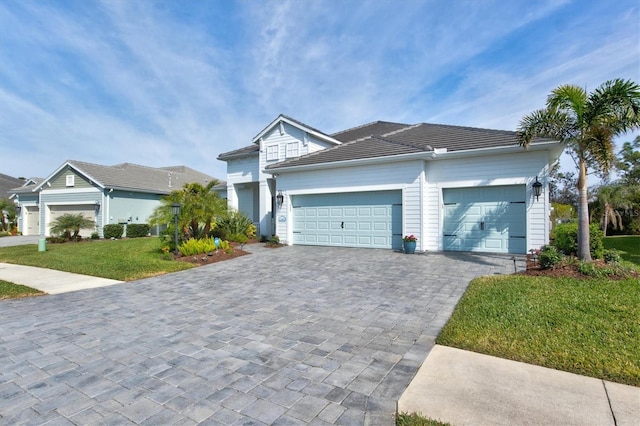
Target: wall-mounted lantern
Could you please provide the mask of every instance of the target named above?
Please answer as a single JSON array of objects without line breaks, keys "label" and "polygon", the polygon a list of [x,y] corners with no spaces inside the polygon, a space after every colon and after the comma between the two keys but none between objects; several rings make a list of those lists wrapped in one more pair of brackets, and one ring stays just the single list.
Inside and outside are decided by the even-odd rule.
[{"label": "wall-mounted lantern", "polygon": [[539,200],[539,196],[541,195],[543,184],[539,182],[537,176],[535,177],[535,181],[532,185],[533,193],[535,196],[537,201]]},{"label": "wall-mounted lantern", "polygon": [[100,210],[101,205],[100,201],[96,200],[94,204],[94,209],[96,214],[98,214]]},{"label": "wall-mounted lantern", "polygon": [[277,196],[276,195],[276,200],[278,207],[282,207],[282,206],[284,202],[284,196],[281,189],[280,191],[279,189]]}]

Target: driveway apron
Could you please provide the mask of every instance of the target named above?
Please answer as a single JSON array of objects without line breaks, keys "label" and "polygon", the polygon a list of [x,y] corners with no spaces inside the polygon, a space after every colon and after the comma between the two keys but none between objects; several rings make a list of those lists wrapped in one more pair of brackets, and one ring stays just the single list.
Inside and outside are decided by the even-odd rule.
[{"label": "driveway apron", "polygon": [[298,246],[273,249],[252,245],[250,255],[186,271],[98,289],[0,302],[0,423],[59,424],[349,424],[394,425],[395,404],[434,344],[435,338],[473,277],[513,272],[514,262],[507,256],[432,253],[420,255],[406,255],[392,251]]}]

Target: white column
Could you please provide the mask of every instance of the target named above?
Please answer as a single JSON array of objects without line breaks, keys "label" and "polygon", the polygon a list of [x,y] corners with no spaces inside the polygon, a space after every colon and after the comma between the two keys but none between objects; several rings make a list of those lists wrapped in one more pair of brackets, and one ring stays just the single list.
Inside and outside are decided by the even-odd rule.
[{"label": "white column", "polygon": [[272,205],[272,194],[267,181],[261,181],[259,184],[259,212],[260,226],[259,233],[268,237],[273,233],[271,209]]},{"label": "white column", "polygon": [[239,205],[238,203],[238,199],[234,184],[228,182],[227,187],[227,203],[228,207],[233,208],[237,210]]}]

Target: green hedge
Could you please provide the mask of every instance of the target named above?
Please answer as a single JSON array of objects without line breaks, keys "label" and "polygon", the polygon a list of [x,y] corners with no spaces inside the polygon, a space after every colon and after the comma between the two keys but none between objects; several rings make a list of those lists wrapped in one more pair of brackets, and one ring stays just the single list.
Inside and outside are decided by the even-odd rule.
[{"label": "green hedge", "polygon": [[121,238],[124,232],[124,226],[121,224],[108,224],[103,226],[103,234],[104,238],[109,239],[114,238],[118,239]]},{"label": "green hedge", "polygon": [[127,238],[134,238],[145,237],[149,235],[151,228],[149,224],[135,224],[131,223],[133,224],[128,224],[126,230],[126,234]]},{"label": "green hedge", "polygon": [[[554,246],[566,255],[574,255],[577,253],[578,241],[578,222],[573,222],[571,223],[559,224],[554,228],[552,237]],[[598,224],[592,223],[589,228],[590,238],[590,250],[592,258],[599,259],[603,257],[604,253],[604,234],[599,228]]]}]

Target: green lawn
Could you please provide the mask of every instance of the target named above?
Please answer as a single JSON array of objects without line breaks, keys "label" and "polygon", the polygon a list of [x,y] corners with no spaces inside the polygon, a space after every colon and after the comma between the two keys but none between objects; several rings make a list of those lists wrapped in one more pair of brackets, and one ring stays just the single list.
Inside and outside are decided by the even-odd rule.
[{"label": "green lawn", "polygon": [[615,249],[620,252],[622,259],[633,263],[640,266],[640,236],[613,236],[604,238],[604,246],[608,249]]},{"label": "green lawn", "polygon": [[160,239],[156,237],[115,240],[102,240],[77,243],[47,244],[47,252],[38,252],[37,245],[30,245],[0,248],[0,262],[34,266],[125,281],[129,281],[191,268],[192,264],[162,259]]},{"label": "green lawn", "polygon": [[474,280],[457,306],[451,318],[437,339],[437,343],[472,351],[640,387],[640,284],[637,279],[620,280],[555,278],[512,275],[483,277]]},{"label": "green lawn", "polygon": [[19,298],[37,295],[44,294],[44,293],[36,289],[31,288],[26,286],[16,284],[2,280],[0,280],[0,300],[8,299],[13,298]]}]

